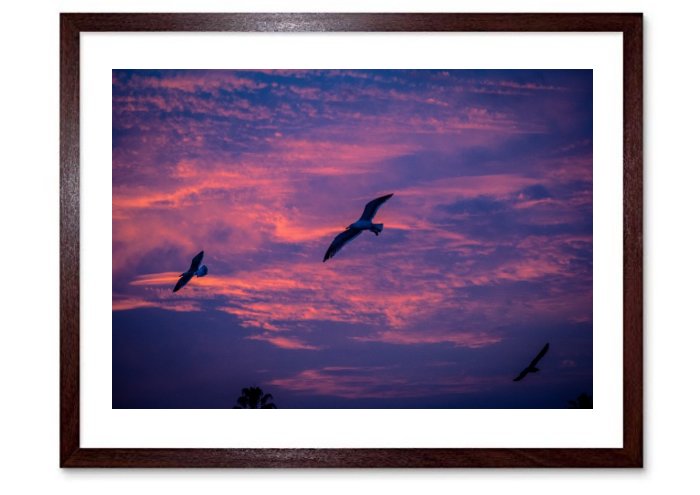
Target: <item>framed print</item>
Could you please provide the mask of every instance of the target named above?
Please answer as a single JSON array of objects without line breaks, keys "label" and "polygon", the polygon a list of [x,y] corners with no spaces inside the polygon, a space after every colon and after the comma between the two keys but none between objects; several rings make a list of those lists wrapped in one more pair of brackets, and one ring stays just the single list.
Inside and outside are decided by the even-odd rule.
[{"label": "framed print", "polygon": [[61,467],[642,467],[642,16],[638,14],[61,14]]}]

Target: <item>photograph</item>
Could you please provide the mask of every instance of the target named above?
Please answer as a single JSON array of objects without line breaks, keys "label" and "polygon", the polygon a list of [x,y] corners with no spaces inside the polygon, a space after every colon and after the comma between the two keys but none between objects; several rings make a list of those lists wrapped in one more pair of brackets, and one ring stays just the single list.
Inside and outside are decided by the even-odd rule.
[{"label": "photograph", "polygon": [[593,409],[593,70],[589,69],[235,69],[112,69],[112,322],[111,389],[112,409]]}]

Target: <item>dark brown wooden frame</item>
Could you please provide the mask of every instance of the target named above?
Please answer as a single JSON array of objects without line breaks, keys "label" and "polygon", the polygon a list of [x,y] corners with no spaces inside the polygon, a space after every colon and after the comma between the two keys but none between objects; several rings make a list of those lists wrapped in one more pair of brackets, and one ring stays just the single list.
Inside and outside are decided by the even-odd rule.
[{"label": "dark brown wooden frame", "polygon": [[[262,14],[83,14],[60,14],[60,276],[60,466],[65,467],[642,467],[643,409],[643,352],[642,329],[643,324],[642,229],[643,209],[642,164],[642,73],[642,14]],[[622,448],[564,449],[529,448],[375,449],[236,449],[80,448],[79,361],[80,315],[79,245],[80,211],[79,188],[79,79],[80,33],[101,31],[283,31],[290,32],[313,31],[399,31],[428,32],[432,31],[623,32],[624,72],[623,135],[624,205],[623,387],[624,432]]]}]

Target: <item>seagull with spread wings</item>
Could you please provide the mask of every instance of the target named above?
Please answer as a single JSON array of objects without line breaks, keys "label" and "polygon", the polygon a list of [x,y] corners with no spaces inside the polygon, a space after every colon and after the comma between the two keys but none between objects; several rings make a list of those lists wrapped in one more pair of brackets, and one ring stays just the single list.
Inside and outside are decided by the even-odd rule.
[{"label": "seagull with spread wings", "polygon": [[520,374],[512,381],[519,381],[523,379],[528,373],[534,373],[540,371],[536,366],[541,359],[547,352],[549,348],[549,343],[546,343],[545,345],[527,367],[520,372]]},{"label": "seagull with spread wings", "polygon": [[376,224],[371,222],[381,205],[394,195],[391,193],[377,198],[367,203],[359,220],[350,225],[342,232],[335,237],[325,254],[323,261],[324,262],[336,255],[340,251],[343,246],[360,235],[363,230],[369,230],[378,236],[383,229],[383,224]]},{"label": "seagull with spread wings", "polygon": [[203,277],[208,273],[208,269],[206,265],[201,265],[202,259],[203,261],[204,251],[200,251],[192,260],[191,265],[188,271],[182,273],[173,290],[173,292],[176,292],[186,285],[194,276],[199,277]]}]

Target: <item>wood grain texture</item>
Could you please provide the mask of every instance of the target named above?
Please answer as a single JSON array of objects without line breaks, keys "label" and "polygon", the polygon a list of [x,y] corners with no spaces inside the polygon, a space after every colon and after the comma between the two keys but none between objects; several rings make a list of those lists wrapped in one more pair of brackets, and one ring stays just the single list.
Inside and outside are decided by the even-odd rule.
[{"label": "wood grain texture", "polygon": [[622,31],[632,23],[635,14],[475,14],[452,13],[434,14],[381,13],[377,14],[353,13],[264,13],[260,14],[242,13],[116,14],[67,14],[78,31],[166,31],[203,32],[210,31],[311,32],[350,31],[358,32],[381,31],[387,32],[406,31],[412,32],[487,31],[503,32],[512,31],[570,32],[575,31]]},{"label": "wood grain texture", "polygon": [[643,24],[641,14],[624,30],[623,49],[623,79],[624,91],[623,114],[623,230],[623,279],[623,323],[624,373],[623,377],[624,439],[624,448],[634,456],[634,464],[641,467],[643,463],[643,65]]},{"label": "wood grain texture", "polygon": [[70,17],[63,15],[61,19],[60,46],[60,316],[60,456],[62,466],[79,447],[79,391],[80,281],[79,277],[80,249],[79,140],[79,31],[72,26]]},{"label": "wood grain texture", "polygon": [[380,449],[367,449],[79,449],[65,462],[64,467],[107,467],[192,468],[230,467],[247,468],[420,468],[509,467],[545,468],[552,467],[632,467],[635,460],[623,449]]},{"label": "wood grain texture", "polygon": [[[382,468],[419,467],[643,467],[643,296],[642,249],[643,197],[642,14],[258,14],[61,14],[60,55],[60,184],[60,303],[60,399],[60,466],[65,467],[326,467]],[[242,31],[276,32],[381,31],[401,32],[462,31],[622,32],[624,59],[624,231],[623,235],[624,321],[624,444],[620,449],[107,449],[80,448],[79,384],[80,292],[79,265],[80,260],[79,141],[79,33],[94,31]]]}]

